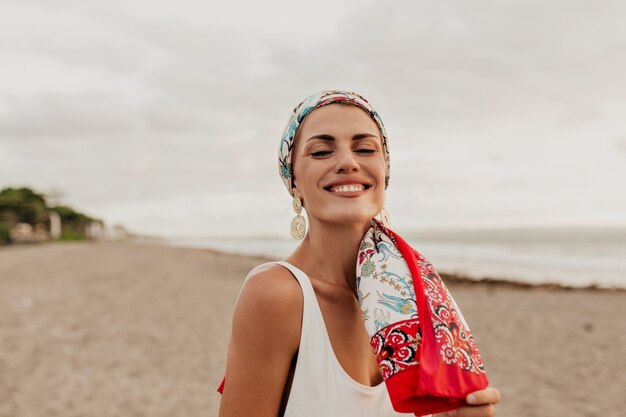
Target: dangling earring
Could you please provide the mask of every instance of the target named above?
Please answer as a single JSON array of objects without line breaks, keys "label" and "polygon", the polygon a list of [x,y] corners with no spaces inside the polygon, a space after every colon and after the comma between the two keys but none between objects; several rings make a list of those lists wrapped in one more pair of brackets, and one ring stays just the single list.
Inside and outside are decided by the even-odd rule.
[{"label": "dangling earring", "polygon": [[380,219],[384,226],[386,227],[390,227],[390,218],[388,213],[386,209],[383,207],[380,212]]},{"label": "dangling earring", "polygon": [[294,194],[293,203],[293,208],[297,215],[292,219],[291,224],[291,234],[295,239],[300,240],[304,237],[306,230],[306,221],[304,217],[300,214],[302,210],[302,203],[301,199]]}]

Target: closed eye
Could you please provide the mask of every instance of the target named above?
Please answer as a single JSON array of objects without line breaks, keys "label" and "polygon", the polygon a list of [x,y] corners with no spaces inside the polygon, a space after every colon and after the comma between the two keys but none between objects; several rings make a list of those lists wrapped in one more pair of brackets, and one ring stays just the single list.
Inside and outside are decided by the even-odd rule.
[{"label": "closed eye", "polygon": [[312,156],[323,156],[327,154],[331,153],[331,151],[319,151],[317,152],[311,153]]},{"label": "closed eye", "polygon": [[[318,151],[310,154],[313,156],[316,157],[324,156],[328,154],[332,153],[332,151]],[[377,151],[370,149],[358,149],[360,150],[356,150],[356,152],[368,154],[371,154]]]}]

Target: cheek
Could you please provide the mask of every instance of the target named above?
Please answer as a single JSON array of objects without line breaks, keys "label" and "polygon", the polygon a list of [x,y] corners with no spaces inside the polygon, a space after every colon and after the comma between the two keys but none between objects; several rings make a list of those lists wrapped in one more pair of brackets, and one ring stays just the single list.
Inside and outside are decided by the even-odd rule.
[{"label": "cheek", "polygon": [[305,195],[308,193],[309,189],[316,186],[315,180],[319,175],[319,167],[304,158],[297,156],[293,164],[294,185],[299,189],[301,193]]},{"label": "cheek", "polygon": [[387,170],[385,158],[381,156],[378,161],[376,170],[377,174],[376,177],[379,183],[381,183],[384,185],[385,178],[386,174],[386,168]]}]

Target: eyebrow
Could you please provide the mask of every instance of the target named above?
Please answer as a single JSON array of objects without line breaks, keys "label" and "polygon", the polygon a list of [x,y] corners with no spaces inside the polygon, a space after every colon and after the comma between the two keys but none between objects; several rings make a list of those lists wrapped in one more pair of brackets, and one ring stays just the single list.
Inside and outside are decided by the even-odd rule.
[{"label": "eyebrow", "polygon": [[[319,135],[314,135],[310,137],[305,141],[308,142],[315,139],[331,142],[332,142],[336,140],[334,136],[327,134],[317,134]],[[371,137],[375,138],[379,138],[379,136],[374,134],[368,133],[358,133],[354,135],[353,134],[352,140],[354,141],[363,139]]]}]

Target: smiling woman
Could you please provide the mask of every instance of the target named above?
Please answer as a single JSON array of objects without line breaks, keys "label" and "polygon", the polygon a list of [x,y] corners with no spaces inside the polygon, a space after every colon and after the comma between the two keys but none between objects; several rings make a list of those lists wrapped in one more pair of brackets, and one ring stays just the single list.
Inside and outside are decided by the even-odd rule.
[{"label": "smiling woman", "polygon": [[[296,216],[292,224],[292,235],[303,242],[286,259],[259,265],[248,274],[237,301],[228,353],[225,378],[219,389],[223,396],[220,407],[220,417],[243,416],[378,416],[422,415],[447,411],[462,416],[490,416],[499,397],[497,389],[488,388],[481,360],[463,316],[430,263],[389,229],[388,218],[383,208],[389,179],[389,154],[385,129],[379,115],[362,96],[352,92],[330,90],[308,97],[294,109],[279,147],[279,172],[292,198]],[[428,347],[438,351],[430,362],[438,373],[421,372],[436,379],[428,393],[417,386],[417,372],[423,341],[431,340]],[[427,324],[431,312],[426,306],[438,312],[439,342]],[[308,229],[301,213],[303,207],[307,211]]]}]

